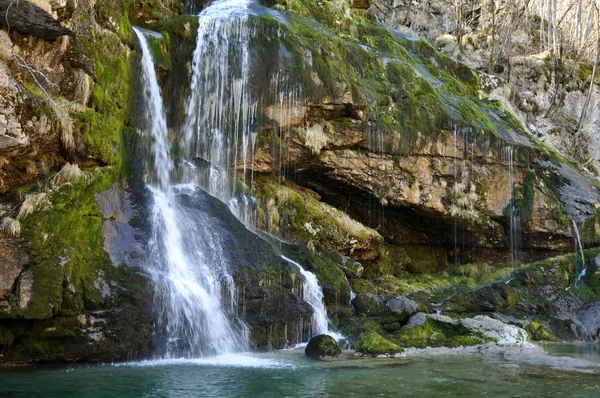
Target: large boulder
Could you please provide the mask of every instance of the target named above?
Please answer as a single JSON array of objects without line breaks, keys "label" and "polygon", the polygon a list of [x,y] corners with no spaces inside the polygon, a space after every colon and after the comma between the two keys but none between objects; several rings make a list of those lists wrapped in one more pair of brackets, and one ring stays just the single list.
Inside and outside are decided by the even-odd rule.
[{"label": "large boulder", "polygon": [[404,296],[396,296],[398,297],[391,298],[385,301],[386,306],[393,312],[398,315],[400,319],[403,323],[407,321],[410,316],[417,312],[419,306],[418,303]]},{"label": "large boulder", "polygon": [[308,358],[313,359],[338,358],[342,356],[342,352],[334,338],[328,335],[322,334],[316,336],[311,339],[305,349],[305,354]]},{"label": "large boulder", "polygon": [[371,293],[364,294],[358,294],[351,302],[355,309],[357,314],[364,314],[369,317],[378,316],[383,314],[387,312],[387,308],[381,299],[377,296]]}]

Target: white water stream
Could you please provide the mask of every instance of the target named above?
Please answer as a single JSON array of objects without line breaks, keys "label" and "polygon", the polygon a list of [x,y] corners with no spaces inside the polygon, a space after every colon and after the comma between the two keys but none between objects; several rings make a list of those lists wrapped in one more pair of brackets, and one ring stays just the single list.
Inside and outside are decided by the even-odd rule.
[{"label": "white water stream", "polygon": [[579,252],[581,264],[580,265],[581,268],[575,280],[573,285],[576,286],[579,282],[587,273],[587,269],[585,261],[585,257],[583,249],[583,243],[579,231],[577,224],[573,219],[572,222],[575,241],[575,245],[576,253]]},{"label": "white water stream", "polygon": [[315,274],[306,270],[298,263],[289,258],[282,256],[284,260],[298,267],[305,280],[303,287],[303,299],[312,307],[314,312],[312,322],[312,335],[326,334],[332,337],[337,341],[345,339],[345,337],[339,333],[332,331],[329,327],[329,319],[327,315],[327,310],[323,301],[324,297],[323,292],[320,286],[317,278]]},{"label": "white water stream", "polygon": [[156,287],[156,298],[159,309],[159,321],[163,322],[166,330],[167,346],[164,353],[165,357],[193,357],[244,351],[248,348],[247,327],[224,311],[223,288],[229,289],[229,297],[235,297],[233,279],[229,273],[225,250],[217,235],[195,218],[193,210],[181,204],[178,199],[183,195],[192,195],[196,187],[188,185],[172,185],[170,176],[173,166],[162,99],[147,39],[141,30],[135,29],[142,52],[142,75],[148,135],[151,142],[154,163],[152,180],[147,186],[152,195],[153,202],[151,212],[152,238],[149,243],[149,257],[153,262],[151,271]]},{"label": "white water stream", "polygon": [[[200,13],[196,48],[193,55],[190,97],[186,107],[186,120],[179,142],[181,160],[178,180],[173,182],[174,168],[164,106],[147,37],[151,33],[135,28],[142,52],[142,74],[146,127],[143,135],[151,147],[152,162],[148,163],[147,187],[152,197],[151,219],[152,237],[149,243],[149,257],[153,263],[150,270],[155,282],[159,321],[164,327],[167,343],[163,356],[167,358],[192,358],[211,355],[225,355],[248,350],[248,328],[235,314],[235,287],[228,258],[228,250],[201,212],[186,203],[186,199],[192,198],[199,186],[228,204],[233,213],[244,223],[251,224],[253,199],[242,192],[246,184],[246,170],[252,160],[257,135],[254,131],[258,102],[251,94],[249,87],[249,48],[253,30],[248,20],[249,0],[217,0]],[[303,295],[314,311],[311,335],[325,333],[339,339],[344,337],[330,331],[322,291],[315,275],[293,261],[285,258],[299,268],[305,279]],[[288,86],[276,84],[274,98]],[[241,184],[237,180],[237,170],[243,171]],[[284,106],[279,106],[279,111],[284,113]]]}]

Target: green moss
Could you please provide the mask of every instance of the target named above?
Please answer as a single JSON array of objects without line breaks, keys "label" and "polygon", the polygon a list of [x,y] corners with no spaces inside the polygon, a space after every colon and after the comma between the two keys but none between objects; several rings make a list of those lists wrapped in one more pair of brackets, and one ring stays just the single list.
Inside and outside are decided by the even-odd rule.
[{"label": "green moss", "polygon": [[[381,243],[382,238],[377,232],[353,220],[340,210],[318,201],[308,190],[301,190],[295,187],[279,185],[271,179],[259,177],[254,180],[254,194],[259,200],[259,205],[262,210],[261,216],[257,221],[259,226],[273,233],[278,233],[286,239],[296,242],[305,244],[316,252],[335,251],[350,255],[355,251],[369,250]],[[329,258],[333,263],[342,264],[341,257],[334,259]]]},{"label": "green moss", "polygon": [[473,332],[469,329],[459,324],[456,325],[449,323],[438,321],[427,317],[423,325],[408,328],[404,328],[395,335],[393,341],[397,343],[399,346],[406,347],[424,348],[429,347],[450,347],[469,346],[483,344],[486,340],[481,334]]},{"label": "green moss", "polygon": [[96,37],[80,37],[81,41],[94,66],[93,82],[91,88],[90,108],[75,115],[75,126],[78,133],[77,139],[84,142],[90,157],[94,158],[107,165],[117,165],[121,169],[125,166],[126,154],[123,147],[123,138],[127,130],[130,108],[133,101],[134,80],[133,75],[133,59],[127,47],[124,47],[118,34],[108,31]]},{"label": "green moss", "polygon": [[577,73],[578,78],[584,82],[586,82],[593,70],[593,69],[592,65],[584,63],[580,63],[578,68]]},{"label": "green moss", "polygon": [[189,15],[181,15],[168,20],[160,24],[156,27],[156,31],[167,32],[170,34],[178,36],[181,39],[186,40],[191,42],[195,42],[199,23],[197,16]]},{"label": "green moss", "polygon": [[34,295],[22,315],[27,318],[47,318],[59,312],[63,314],[80,314],[84,308],[93,309],[109,304],[103,297],[103,289],[118,271],[111,264],[105,249],[101,230],[105,219],[99,212],[95,196],[97,192],[110,188],[116,180],[114,169],[92,173],[91,182],[84,181],[66,185],[49,196],[51,206],[46,211],[34,213],[23,220],[25,228],[24,236],[30,242],[35,264],[32,268],[34,283],[33,287]]},{"label": "green moss", "polygon": [[164,69],[168,71],[172,70],[172,61],[169,48],[171,43],[169,35],[167,32],[163,32],[163,38],[153,37],[149,37],[148,41],[153,60],[155,65]]},{"label": "green moss", "polygon": [[341,350],[333,337],[326,335],[319,335],[312,338],[309,342],[305,349],[306,356],[310,358],[317,359],[329,357],[341,357],[342,355]]},{"label": "green moss", "polygon": [[375,332],[366,332],[361,334],[356,343],[356,351],[364,354],[373,355],[391,355],[403,352],[403,349]]},{"label": "green moss", "polygon": [[542,324],[537,321],[532,321],[526,328],[526,330],[533,341],[556,341],[548,332],[543,326]]},{"label": "green moss", "polygon": [[507,304],[507,308],[510,309],[514,309],[514,308],[519,301],[519,297],[520,299],[518,292],[511,292],[506,298]]},{"label": "green moss", "polygon": [[357,294],[361,294],[374,293],[376,289],[372,281],[365,279],[352,279],[351,282],[353,291]]}]

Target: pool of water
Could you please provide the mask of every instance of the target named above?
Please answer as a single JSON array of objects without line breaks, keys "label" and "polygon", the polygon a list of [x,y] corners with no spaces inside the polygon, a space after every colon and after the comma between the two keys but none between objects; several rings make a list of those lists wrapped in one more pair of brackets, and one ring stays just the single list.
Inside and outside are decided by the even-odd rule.
[{"label": "pool of water", "polygon": [[[254,397],[272,396],[372,397],[380,396],[451,397],[507,396],[514,397],[600,397],[600,374],[561,371],[543,367],[524,366],[497,359],[463,356],[404,359],[355,359],[348,355],[343,361],[317,362],[307,360],[301,352],[280,352],[268,354],[233,355],[193,360],[159,360],[110,365],[81,365],[65,367],[51,367],[43,366],[0,370],[0,397],[28,397],[32,396],[57,397]],[[598,355],[597,351],[578,354],[583,357]]]}]

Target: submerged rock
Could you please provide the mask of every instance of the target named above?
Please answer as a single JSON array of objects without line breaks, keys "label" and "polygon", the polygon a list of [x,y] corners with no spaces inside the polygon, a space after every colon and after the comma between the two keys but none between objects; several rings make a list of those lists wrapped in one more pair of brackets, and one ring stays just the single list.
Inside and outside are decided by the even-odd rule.
[{"label": "submerged rock", "polygon": [[316,336],[311,339],[305,349],[305,355],[309,358],[313,359],[334,358],[338,358],[342,356],[342,352],[334,338],[328,335],[321,334]]}]

